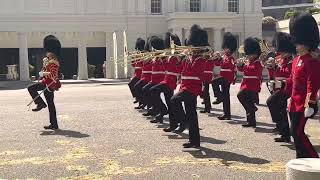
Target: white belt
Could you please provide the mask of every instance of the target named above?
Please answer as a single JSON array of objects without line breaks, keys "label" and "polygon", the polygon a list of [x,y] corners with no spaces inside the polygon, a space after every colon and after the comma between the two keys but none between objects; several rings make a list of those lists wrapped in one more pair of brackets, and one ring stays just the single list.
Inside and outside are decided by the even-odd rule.
[{"label": "white belt", "polygon": [[169,72],[167,70],[166,74],[175,76],[179,76],[180,74],[179,73]]},{"label": "white belt", "polygon": [[213,71],[204,71],[204,73],[214,74],[213,73]]},{"label": "white belt", "polygon": [[226,72],[234,72],[230,69],[222,69],[219,71]]},{"label": "white belt", "polygon": [[184,80],[200,80],[200,78],[199,77],[191,76],[182,76],[181,79]]},{"label": "white belt", "polygon": [[152,71],[152,74],[165,74],[165,72],[163,71]]},{"label": "white belt", "polygon": [[151,74],[153,72],[151,71],[142,71],[143,74]]},{"label": "white belt", "polygon": [[261,79],[257,76],[243,76],[244,79]]},{"label": "white belt", "polygon": [[275,80],[281,81],[282,80],[286,80],[288,78],[284,77],[275,77]]},{"label": "white belt", "polygon": [[142,69],[142,67],[135,67],[135,69]]}]

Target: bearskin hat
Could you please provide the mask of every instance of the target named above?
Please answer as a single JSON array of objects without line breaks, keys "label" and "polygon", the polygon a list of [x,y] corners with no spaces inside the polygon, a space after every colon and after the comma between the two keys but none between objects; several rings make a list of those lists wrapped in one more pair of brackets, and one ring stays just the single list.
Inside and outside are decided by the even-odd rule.
[{"label": "bearskin hat", "polygon": [[260,56],[261,54],[261,50],[259,42],[257,39],[257,38],[250,37],[246,39],[245,38],[244,45],[244,49],[245,55],[256,55]]},{"label": "bearskin hat", "polygon": [[237,40],[235,36],[231,33],[230,32],[226,32],[224,35],[223,39],[222,48],[223,49],[229,49],[231,52],[232,53],[236,51],[237,47]]},{"label": "bearskin hat", "polygon": [[165,48],[169,48],[170,46],[170,36],[171,38],[174,42],[175,45],[181,46],[181,42],[179,37],[175,34],[173,34],[169,32],[168,31],[165,35],[165,41],[164,39],[165,47]]},{"label": "bearskin hat", "polygon": [[55,55],[59,57],[61,52],[61,45],[60,41],[56,37],[52,35],[49,35],[45,37],[43,41],[43,46],[46,53],[51,52],[49,53],[54,53]]},{"label": "bearskin hat", "polygon": [[143,51],[145,46],[145,40],[141,39],[143,38],[139,38],[136,40],[135,49],[139,51]]},{"label": "bearskin hat", "polygon": [[272,39],[273,46],[276,50],[278,52],[283,52],[293,54],[295,54],[295,47],[293,43],[292,44],[292,39],[290,35],[290,34],[282,32],[277,32],[274,36],[273,41]]},{"label": "bearskin hat", "polygon": [[306,13],[302,13],[294,16],[290,19],[289,26],[290,34],[292,38],[294,44],[301,44],[306,46],[310,48],[310,50],[314,50],[317,48],[320,41],[319,35],[319,31],[318,26],[316,21],[311,14]]},{"label": "bearskin hat", "polygon": [[150,48],[153,48],[157,50],[161,50],[165,49],[165,47],[164,40],[156,36],[152,36],[154,37],[151,37],[150,42]]},{"label": "bearskin hat", "polygon": [[193,25],[191,28],[190,33],[187,44],[195,47],[206,46],[208,46],[209,45],[208,40],[208,35],[206,31],[202,29],[197,25]]}]

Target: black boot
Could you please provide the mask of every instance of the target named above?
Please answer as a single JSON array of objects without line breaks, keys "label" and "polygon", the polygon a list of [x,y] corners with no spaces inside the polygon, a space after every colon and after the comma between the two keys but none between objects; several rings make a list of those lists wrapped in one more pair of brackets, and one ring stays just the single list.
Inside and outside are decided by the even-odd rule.
[{"label": "black boot", "polygon": [[231,120],[231,116],[221,115],[223,116],[219,116],[218,119],[221,120]]},{"label": "black boot", "polygon": [[255,128],[256,126],[256,125],[251,123],[248,123],[241,125],[246,128],[248,127],[252,127]]},{"label": "black boot", "polygon": [[44,126],[44,129],[50,129],[55,130],[59,129],[58,125],[54,125],[50,124],[49,126]]},{"label": "black boot", "polygon": [[188,142],[189,143],[184,143],[183,146],[185,148],[199,148],[200,146],[200,144],[195,144]]},{"label": "black boot", "polygon": [[221,99],[218,99],[215,101],[211,103],[216,105],[219,104],[223,102]]},{"label": "black boot", "polygon": [[39,103],[41,104],[37,104],[37,107],[31,110],[34,112],[37,112],[41,110],[42,109],[47,107],[47,105],[43,103]]},{"label": "black boot", "polygon": [[282,136],[278,138],[274,138],[274,141],[277,142],[283,142],[290,143],[291,142],[291,138],[289,137]]},{"label": "black boot", "polygon": [[208,110],[201,110],[200,113],[210,113],[212,111],[210,110],[206,109]]}]

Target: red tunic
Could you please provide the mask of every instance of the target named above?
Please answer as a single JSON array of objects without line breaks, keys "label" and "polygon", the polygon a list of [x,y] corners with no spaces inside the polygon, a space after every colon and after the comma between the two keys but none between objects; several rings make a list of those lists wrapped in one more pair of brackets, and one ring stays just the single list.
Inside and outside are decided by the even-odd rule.
[{"label": "red tunic", "polygon": [[[277,58],[281,58],[278,66],[274,68],[268,68],[269,72],[271,71],[275,80],[285,80],[290,77],[292,67],[291,58],[292,57],[283,58],[279,57]],[[289,88],[284,90],[285,93],[290,95],[291,93],[291,88],[290,90]]]},{"label": "red tunic", "polygon": [[234,58],[231,54],[227,53],[225,53],[222,61],[218,61],[216,64],[216,65],[221,67],[220,74],[220,76],[227,80],[230,84],[234,82],[235,80],[235,74],[236,72],[234,62]]},{"label": "red tunic", "polygon": [[177,76],[181,74],[182,68],[181,62],[178,66],[178,58],[174,56],[170,56],[172,57],[169,57],[165,64],[166,73],[164,78],[163,81],[160,82],[160,84],[163,84],[167,86],[172,90],[175,90],[177,86]]},{"label": "red tunic", "polygon": [[159,58],[155,58],[152,63],[152,72],[151,79],[150,83],[153,84],[158,84],[164,79],[165,75],[165,66],[163,62],[164,60],[165,62],[165,59]]},{"label": "red tunic", "polygon": [[41,83],[42,83],[49,87],[50,90],[58,90],[61,86],[61,84],[59,80],[59,74],[58,76],[59,70],[59,66],[60,66],[58,61],[56,60],[50,60],[49,62],[45,63],[45,65],[42,70],[44,72],[49,72],[51,73],[41,79]]},{"label": "red tunic", "polygon": [[[310,93],[308,101],[314,101],[311,103],[316,103],[318,99],[318,92],[320,88],[320,59],[314,59],[311,63],[312,73],[310,74],[310,78],[308,80],[307,91],[309,95]],[[307,102],[305,103],[310,103],[308,102]]]},{"label": "red tunic", "polygon": [[213,60],[208,60],[210,59],[206,60],[205,59],[204,65],[204,69],[203,82],[210,83],[212,81],[213,77],[213,70],[215,65],[215,61]]},{"label": "red tunic", "polygon": [[152,64],[151,61],[146,61],[148,62],[144,62],[143,65],[141,79],[143,82],[148,83],[151,79],[152,68]]},{"label": "red tunic", "polygon": [[308,80],[313,79],[311,75],[313,71],[312,65],[313,59],[310,54],[306,54],[306,55],[296,57],[293,62],[292,67],[292,72],[290,76],[287,80],[286,82],[287,86],[292,86],[291,100],[289,106],[289,112],[304,112],[305,107],[305,102],[307,94],[307,88]]},{"label": "red tunic", "polygon": [[132,62],[132,66],[135,70],[134,73],[134,77],[136,77],[140,79],[141,79],[142,72],[143,62],[140,60],[136,60],[138,61]]},{"label": "red tunic", "polygon": [[263,67],[258,59],[252,59],[254,60],[250,60],[249,64],[242,67],[238,67],[238,70],[244,73],[243,78],[240,89],[243,90],[248,90],[253,91],[257,93],[260,92],[261,88],[261,84]]},{"label": "red tunic", "polygon": [[199,57],[191,57],[190,55],[189,59],[185,60],[182,64],[181,82],[180,87],[180,91],[187,91],[191,93],[196,96],[200,95],[202,92],[202,88],[203,74],[205,61],[203,58]]}]

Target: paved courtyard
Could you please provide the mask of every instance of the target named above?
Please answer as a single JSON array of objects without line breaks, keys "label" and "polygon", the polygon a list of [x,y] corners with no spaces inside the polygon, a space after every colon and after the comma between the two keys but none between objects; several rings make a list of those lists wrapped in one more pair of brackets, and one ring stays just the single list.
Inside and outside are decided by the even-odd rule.
[{"label": "paved courtyard", "polygon": [[[161,128],[167,127],[167,121],[163,124],[152,124],[135,109],[126,82],[119,81],[98,81],[91,83],[86,82],[65,84],[61,90],[55,94],[55,101],[61,130],[55,131],[44,131],[43,126],[48,124],[48,115],[47,108],[37,113],[28,110],[27,105],[30,100],[25,84],[8,87],[0,85],[0,100],[1,104],[0,119],[0,179],[160,179],[225,179],[236,180],[261,179],[280,180],[285,179],[285,163],[296,157],[292,144],[280,143],[274,143],[273,138],[277,137],[270,131],[273,127],[268,110],[264,103],[269,95],[265,87],[260,95],[261,104],[257,113],[258,127],[254,129],[244,129],[241,125],[244,121],[244,110],[236,98],[236,94],[239,88],[239,83],[231,87],[232,111],[233,116],[231,121],[219,121],[216,117],[221,114],[221,105],[214,106],[212,114],[207,115],[199,114],[200,131],[202,144],[200,149],[183,149],[182,144],[187,141],[188,135],[184,134],[164,133]],[[307,131],[312,141],[319,149],[320,143],[320,131],[319,116],[317,120],[310,120],[307,125]],[[202,107],[199,100],[198,107]]]}]

